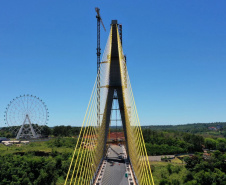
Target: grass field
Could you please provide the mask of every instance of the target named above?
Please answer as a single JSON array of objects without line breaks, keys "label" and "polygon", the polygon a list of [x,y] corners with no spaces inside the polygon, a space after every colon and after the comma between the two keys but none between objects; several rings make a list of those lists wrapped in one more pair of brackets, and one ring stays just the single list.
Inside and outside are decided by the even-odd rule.
[{"label": "grass field", "polygon": [[[46,141],[42,141],[32,142],[26,145],[23,144],[17,145],[6,146],[2,144],[0,144],[0,155],[3,155],[21,152],[21,153],[25,152],[30,152],[39,151],[43,152],[48,153],[52,152],[53,150],[58,152],[61,153],[66,153],[70,152],[72,153],[74,148],[75,142],[73,142],[68,145],[64,145],[64,141],[57,141],[57,139],[51,139],[53,140]],[[67,141],[66,138],[65,141]],[[59,143],[60,142],[62,143]]]}]

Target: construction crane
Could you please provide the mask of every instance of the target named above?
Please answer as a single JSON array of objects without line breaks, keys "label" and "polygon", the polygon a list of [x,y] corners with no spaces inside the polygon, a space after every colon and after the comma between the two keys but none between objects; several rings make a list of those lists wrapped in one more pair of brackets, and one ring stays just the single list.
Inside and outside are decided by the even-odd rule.
[{"label": "construction crane", "polygon": [[97,124],[99,127],[100,123],[100,70],[99,72],[100,66],[100,57],[101,53],[100,42],[100,21],[102,25],[105,31],[106,31],[106,30],[100,15],[100,10],[97,6],[95,9],[95,10],[97,14],[96,16],[97,20]]},{"label": "construction crane", "polygon": [[106,31],[106,30],[100,15],[100,10],[97,6],[95,9],[95,10],[97,14],[96,16],[97,20],[97,74],[100,66],[100,57],[101,53],[100,42],[100,23],[101,23],[105,31]]}]

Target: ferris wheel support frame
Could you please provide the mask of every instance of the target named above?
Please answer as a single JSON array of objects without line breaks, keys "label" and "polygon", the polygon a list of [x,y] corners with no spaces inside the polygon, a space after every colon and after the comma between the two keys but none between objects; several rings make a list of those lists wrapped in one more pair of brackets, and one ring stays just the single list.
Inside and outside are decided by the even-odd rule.
[{"label": "ferris wheel support frame", "polygon": [[[37,136],[34,130],[29,117],[27,114],[26,117],[23,123],[23,124],[20,129],[18,133],[17,134],[16,139],[24,138],[26,136],[32,136],[33,134],[33,138],[37,138]],[[24,126],[27,125],[26,122],[27,119],[28,121],[30,130],[29,134],[26,134],[24,130]]]}]

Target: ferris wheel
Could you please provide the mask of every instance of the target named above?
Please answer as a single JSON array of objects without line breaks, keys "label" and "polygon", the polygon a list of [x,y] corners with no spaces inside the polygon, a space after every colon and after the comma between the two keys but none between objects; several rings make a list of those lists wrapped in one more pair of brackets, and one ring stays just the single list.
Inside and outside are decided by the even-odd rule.
[{"label": "ferris wheel", "polygon": [[43,101],[39,98],[35,96],[27,94],[28,95],[22,95],[14,99],[7,105],[4,117],[5,117],[5,123],[16,136],[16,139],[25,138],[37,138],[41,137],[42,133],[43,125],[44,127],[47,123],[49,117],[49,113],[47,107]]}]

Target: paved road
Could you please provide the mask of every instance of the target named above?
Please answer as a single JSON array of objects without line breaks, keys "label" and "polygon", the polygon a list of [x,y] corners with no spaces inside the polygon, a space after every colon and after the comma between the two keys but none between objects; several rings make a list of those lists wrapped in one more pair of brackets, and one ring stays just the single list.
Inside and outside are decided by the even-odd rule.
[{"label": "paved road", "polygon": [[[125,164],[123,159],[119,159],[119,157],[118,156],[122,154],[122,149],[120,146],[116,145],[110,145],[110,147],[108,151],[108,160],[104,174],[102,182],[102,185],[130,185],[128,184],[128,180],[125,176],[126,169]],[[114,163],[114,164],[111,163],[115,162]]]}]

